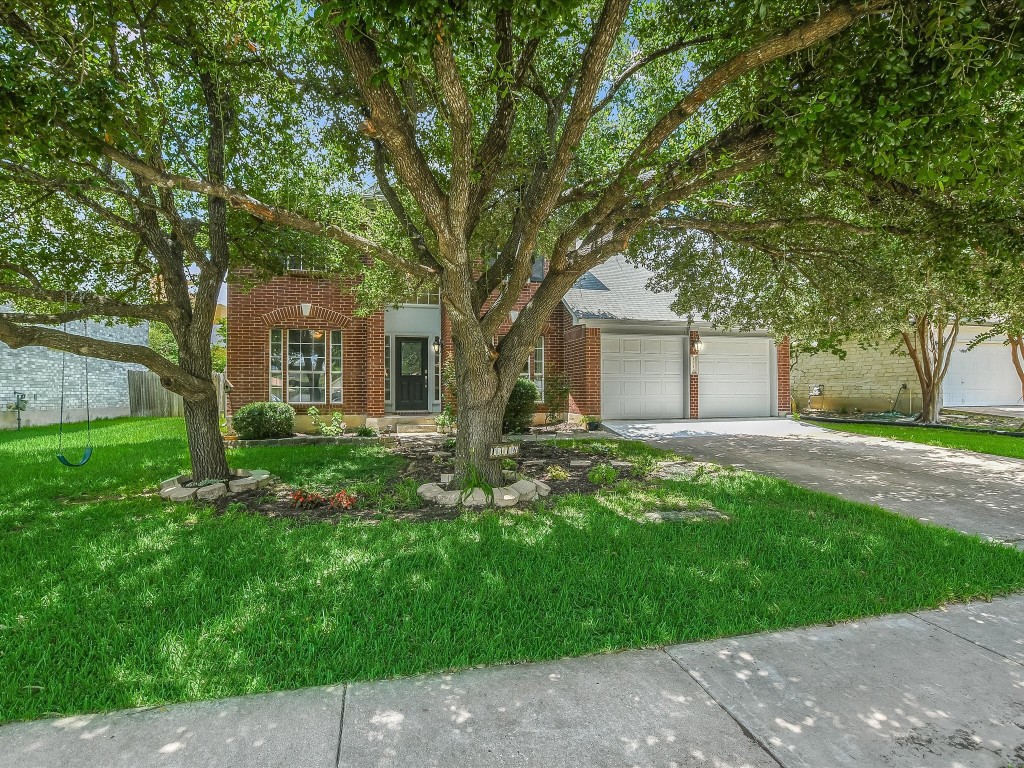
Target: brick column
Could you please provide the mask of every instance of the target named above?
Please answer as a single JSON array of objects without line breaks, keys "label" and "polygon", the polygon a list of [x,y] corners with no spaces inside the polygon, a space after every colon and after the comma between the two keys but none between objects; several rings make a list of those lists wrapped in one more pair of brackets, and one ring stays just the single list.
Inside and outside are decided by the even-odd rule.
[{"label": "brick column", "polygon": [[565,372],[570,384],[570,411],[577,414],[599,416],[601,411],[600,386],[601,378],[601,352],[600,329],[580,326],[571,326],[566,330],[564,340],[564,360]]},{"label": "brick column", "polygon": [[[691,366],[689,380],[689,418],[694,419],[699,419],[699,377],[694,371],[692,366],[695,360],[693,355],[690,356]],[[689,341],[685,354],[689,354],[692,345],[699,337],[699,332],[690,330]]]},{"label": "brick column", "polygon": [[778,343],[776,348],[777,356],[777,376],[778,410],[780,416],[791,413],[791,370],[790,341],[788,337],[784,337],[782,341]]},{"label": "brick column", "polygon": [[384,311],[378,311],[368,318],[367,327],[366,354],[366,378],[365,382],[366,400],[366,416],[371,417],[379,417],[384,415],[385,409],[385,396],[384,385],[385,373],[384,354],[385,350],[384,339]]}]

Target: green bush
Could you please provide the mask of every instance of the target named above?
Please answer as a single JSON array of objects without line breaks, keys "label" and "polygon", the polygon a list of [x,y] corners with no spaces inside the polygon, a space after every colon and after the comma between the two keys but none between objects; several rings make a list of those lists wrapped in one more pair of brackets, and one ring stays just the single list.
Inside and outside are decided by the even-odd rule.
[{"label": "green bush", "polygon": [[599,485],[607,485],[613,483],[618,477],[618,471],[612,466],[608,464],[600,464],[593,467],[588,473],[587,477],[590,482]]},{"label": "green bush", "polygon": [[506,407],[503,418],[503,433],[514,434],[527,432],[532,423],[539,395],[537,388],[533,382],[525,378],[519,378],[514,386]]},{"label": "green bush", "polygon": [[363,425],[356,428],[355,435],[359,437],[377,437],[377,431],[371,427]]},{"label": "green bush", "polygon": [[247,440],[272,439],[290,437],[294,431],[295,410],[289,405],[279,402],[259,402],[246,405],[239,409],[232,419],[232,425],[239,438]]}]

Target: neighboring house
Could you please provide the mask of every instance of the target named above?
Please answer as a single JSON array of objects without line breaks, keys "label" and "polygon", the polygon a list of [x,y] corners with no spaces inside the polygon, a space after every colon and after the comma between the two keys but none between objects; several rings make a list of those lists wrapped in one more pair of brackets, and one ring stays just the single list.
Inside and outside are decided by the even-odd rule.
[{"label": "neighboring house", "polygon": [[[610,419],[706,418],[772,416],[789,412],[789,349],[764,333],[725,333],[698,322],[690,324],[671,310],[672,297],[646,289],[651,274],[618,256],[582,277],[551,316],[524,371],[543,393],[546,378],[563,375],[570,385],[570,412]],[[441,410],[441,362],[434,349],[451,350],[448,328],[437,292],[419,295],[411,302],[358,318],[350,284],[295,269],[246,290],[232,279],[228,287],[228,376],[233,388],[229,398],[231,411],[253,401],[276,400],[291,403],[301,415],[313,404],[322,412],[345,411],[347,422],[382,425],[399,415],[428,415]],[[539,273],[523,287],[517,308],[524,306],[539,285]]]},{"label": "neighboring house", "polygon": [[[846,347],[847,356],[842,360],[831,354],[804,355],[794,363],[792,389],[798,410],[807,408],[810,388],[823,384],[823,395],[810,397],[810,406],[815,409],[854,412],[873,412],[896,411],[908,414],[921,410],[921,389],[914,365],[908,355],[892,353],[896,342],[885,341],[866,349],[852,344]],[[968,350],[969,343],[989,329],[983,325],[966,325],[961,327],[941,390],[941,407],[1019,405],[1022,400],[1020,383],[1004,335],[983,342]]]},{"label": "neighboring house", "polygon": [[[14,428],[17,422],[17,414],[7,408],[14,403],[14,392],[22,393],[26,399],[26,408],[21,415],[23,426],[57,423],[60,413],[61,391],[62,353],[35,346],[12,349],[0,341],[0,428]],[[91,418],[108,418],[129,415],[128,370],[143,370],[141,366],[67,354],[66,359],[64,417],[67,422],[85,420],[85,369],[88,368],[89,405]],[[89,321],[87,330],[90,337],[147,346],[148,341],[148,324],[107,326]],[[68,331],[79,335],[85,332],[84,321],[68,323]]]}]

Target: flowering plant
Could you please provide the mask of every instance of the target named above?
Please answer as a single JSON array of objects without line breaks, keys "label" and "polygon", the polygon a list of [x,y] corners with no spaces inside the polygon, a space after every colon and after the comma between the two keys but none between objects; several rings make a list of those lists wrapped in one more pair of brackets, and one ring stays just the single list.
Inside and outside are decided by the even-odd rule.
[{"label": "flowering plant", "polygon": [[296,508],[306,508],[322,506],[327,503],[327,499],[321,494],[303,489],[297,489],[291,494],[292,506]]},{"label": "flowering plant", "polygon": [[337,509],[351,509],[354,505],[356,501],[356,495],[345,490],[346,489],[342,489],[330,497],[329,503],[332,508]]}]

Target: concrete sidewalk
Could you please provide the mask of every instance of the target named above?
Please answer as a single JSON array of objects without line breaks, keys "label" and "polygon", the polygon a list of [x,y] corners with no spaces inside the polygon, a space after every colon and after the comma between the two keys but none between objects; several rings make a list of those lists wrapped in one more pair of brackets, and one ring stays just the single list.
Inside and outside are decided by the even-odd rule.
[{"label": "concrete sidewalk", "polygon": [[455,674],[325,688],[127,712],[20,723],[0,728],[1,768],[199,766],[220,768],[285,766],[296,768],[555,766],[715,766],[719,768],[866,766],[991,766],[995,768],[1024,765],[1024,595],[944,610],[898,615],[837,626],[812,628],[544,663],[476,669]]}]

